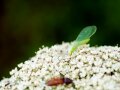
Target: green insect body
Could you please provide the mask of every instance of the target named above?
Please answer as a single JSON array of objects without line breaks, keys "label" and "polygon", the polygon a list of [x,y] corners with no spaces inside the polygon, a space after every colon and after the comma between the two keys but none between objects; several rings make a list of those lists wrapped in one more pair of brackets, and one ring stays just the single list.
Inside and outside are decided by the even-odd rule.
[{"label": "green insect body", "polygon": [[79,34],[75,41],[73,42],[69,51],[70,56],[80,45],[82,45],[88,43],[90,41],[90,37],[96,32],[97,28],[96,26],[88,26],[84,28],[83,29]]}]

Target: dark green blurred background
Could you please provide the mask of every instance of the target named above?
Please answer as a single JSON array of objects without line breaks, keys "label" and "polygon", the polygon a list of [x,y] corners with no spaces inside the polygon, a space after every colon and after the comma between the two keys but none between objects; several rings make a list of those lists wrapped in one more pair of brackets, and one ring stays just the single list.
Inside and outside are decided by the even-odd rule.
[{"label": "dark green blurred background", "polygon": [[97,33],[92,37],[91,42],[90,40],[91,45],[115,45],[120,44],[120,38],[119,40],[120,34],[120,0],[0,0],[0,78],[1,80],[3,76],[8,77],[9,77],[9,75],[8,71],[9,71],[14,68],[17,64],[26,60],[35,55],[35,53],[34,52],[38,50],[41,45],[49,46],[60,43],[63,41],[68,42],[74,40],[82,28],[88,25],[95,25],[99,28],[98,29]]}]

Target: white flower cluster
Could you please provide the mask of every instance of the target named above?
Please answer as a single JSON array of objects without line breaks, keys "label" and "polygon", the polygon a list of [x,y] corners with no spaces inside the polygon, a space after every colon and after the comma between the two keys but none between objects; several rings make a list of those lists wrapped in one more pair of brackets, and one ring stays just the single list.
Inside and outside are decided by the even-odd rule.
[{"label": "white flower cluster", "polygon": [[[34,57],[29,60],[19,64],[18,67],[17,67],[10,72],[11,77],[9,78],[4,78],[4,79],[0,81],[0,90],[120,90],[120,47],[116,46],[109,46],[93,47],[89,47],[89,45],[85,45],[81,46],[70,56],[68,53],[69,48],[70,44],[68,43],[64,43],[61,45],[55,45],[50,48],[46,47],[44,47],[38,51]],[[64,84],[55,86],[47,86],[45,81],[49,80],[54,77],[61,77],[61,75],[65,77],[69,78],[74,81],[72,83],[68,85]]]}]

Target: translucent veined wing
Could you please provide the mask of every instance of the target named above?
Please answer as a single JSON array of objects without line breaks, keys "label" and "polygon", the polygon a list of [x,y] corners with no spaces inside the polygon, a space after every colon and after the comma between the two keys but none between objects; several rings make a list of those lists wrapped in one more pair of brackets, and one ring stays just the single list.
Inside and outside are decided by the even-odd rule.
[{"label": "translucent veined wing", "polygon": [[89,42],[91,36],[96,32],[97,28],[96,26],[88,26],[84,28],[83,29],[79,34],[75,41],[73,42],[69,52],[70,56],[78,47],[79,46],[83,44],[85,44]]}]

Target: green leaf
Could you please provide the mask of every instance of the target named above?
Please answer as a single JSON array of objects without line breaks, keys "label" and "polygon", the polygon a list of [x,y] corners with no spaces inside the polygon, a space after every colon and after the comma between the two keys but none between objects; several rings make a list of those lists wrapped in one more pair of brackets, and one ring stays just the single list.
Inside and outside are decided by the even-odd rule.
[{"label": "green leaf", "polygon": [[69,53],[70,55],[81,45],[88,43],[90,41],[90,37],[96,32],[97,28],[96,26],[88,26],[84,28],[83,29],[79,34],[75,41],[73,43],[70,49]]}]

